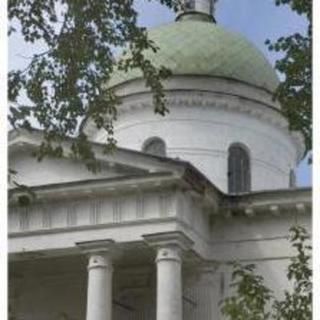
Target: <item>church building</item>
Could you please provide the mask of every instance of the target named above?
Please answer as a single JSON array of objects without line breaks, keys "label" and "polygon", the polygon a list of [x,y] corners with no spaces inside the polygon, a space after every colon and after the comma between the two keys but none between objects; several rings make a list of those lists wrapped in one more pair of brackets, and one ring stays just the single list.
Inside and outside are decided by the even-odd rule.
[{"label": "church building", "polygon": [[[256,264],[267,283],[278,293],[286,286],[286,267],[293,253],[287,238],[290,227],[297,223],[311,230],[311,188],[296,188],[294,171],[304,155],[304,141],[300,132],[292,132],[278,102],[273,100],[273,94],[279,82],[275,71],[261,52],[241,35],[225,30],[214,21],[214,0],[187,0],[185,10],[177,14],[175,22],[149,30],[149,35],[160,49],[156,52],[146,52],[146,57],[157,66],[164,65],[173,73],[164,83],[168,114],[163,117],[154,113],[152,94],[138,70],[115,73],[109,84],[121,98],[115,130],[118,147],[114,153],[104,155],[103,148],[107,135],[103,129],[98,130],[92,120],[88,119],[83,129],[90,139],[94,152],[103,165],[99,174],[90,173],[82,163],[68,158],[62,159],[47,158],[39,162],[31,155],[41,142],[41,132],[12,131],[9,135],[9,167],[17,172],[17,182],[29,187],[35,196],[28,205],[20,205],[27,196],[21,188],[9,189],[8,227],[9,235],[9,298],[10,320],[222,320],[219,303],[229,293],[230,261]],[[64,142],[65,149],[71,148],[71,139]]]}]

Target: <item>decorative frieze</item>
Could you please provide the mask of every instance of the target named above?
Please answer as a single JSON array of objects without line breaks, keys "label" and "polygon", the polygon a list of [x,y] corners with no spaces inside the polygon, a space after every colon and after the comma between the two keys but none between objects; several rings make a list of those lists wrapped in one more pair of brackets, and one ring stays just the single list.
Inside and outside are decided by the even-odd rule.
[{"label": "decorative frieze", "polygon": [[136,217],[137,219],[141,219],[144,218],[144,198],[143,194],[139,193],[136,197]]},{"label": "decorative frieze", "polygon": [[170,212],[169,213],[170,207],[170,195],[164,193],[159,195],[159,206],[160,216],[163,217],[169,216]]},{"label": "decorative frieze", "polygon": [[94,224],[92,225],[99,224],[101,221],[101,201],[97,200],[95,200],[91,202],[90,207],[90,224]]},{"label": "decorative frieze", "polygon": [[75,203],[71,203],[67,208],[67,226],[73,226],[77,225],[77,204]]},{"label": "decorative frieze", "polygon": [[49,206],[45,206],[43,207],[42,208],[42,227],[46,229],[49,228],[53,227],[52,226],[51,211]]},{"label": "decorative frieze", "polygon": [[25,231],[29,230],[29,223],[30,225],[29,216],[30,216],[29,207],[25,206],[27,207],[22,207],[19,211],[19,215],[20,229],[21,231]]},{"label": "decorative frieze", "polygon": [[119,198],[115,198],[112,203],[113,217],[113,222],[121,222],[122,219],[121,212],[122,214],[121,202]]}]

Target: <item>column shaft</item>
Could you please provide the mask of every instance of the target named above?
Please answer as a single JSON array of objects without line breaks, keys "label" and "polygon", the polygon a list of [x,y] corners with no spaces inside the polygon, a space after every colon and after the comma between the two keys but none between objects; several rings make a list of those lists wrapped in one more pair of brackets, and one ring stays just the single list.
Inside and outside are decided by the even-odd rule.
[{"label": "column shaft", "polygon": [[174,246],[170,247],[159,248],[156,261],[157,265],[157,320],[182,320],[182,290],[181,267],[181,256],[180,248]]},{"label": "column shaft", "polygon": [[88,271],[88,280],[87,303],[87,311],[86,320],[112,320],[112,263],[108,253],[104,252],[105,253],[91,253],[89,258]]}]

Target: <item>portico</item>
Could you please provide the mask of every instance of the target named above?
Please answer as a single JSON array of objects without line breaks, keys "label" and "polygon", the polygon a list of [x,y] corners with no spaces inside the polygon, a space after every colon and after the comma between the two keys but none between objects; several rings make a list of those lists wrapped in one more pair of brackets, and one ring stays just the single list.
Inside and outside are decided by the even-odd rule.
[{"label": "portico", "polygon": [[[156,292],[156,320],[183,320],[183,314],[182,268],[183,257],[183,253],[189,250],[192,245],[192,241],[181,232],[171,232],[158,234],[145,235],[144,238],[148,244],[155,248],[156,252],[156,258],[155,260],[157,277]],[[80,249],[87,255],[88,259],[87,302],[86,320],[112,320],[112,303],[113,299],[112,291],[113,257],[116,253],[113,240],[102,240],[97,241],[77,243]]]},{"label": "portico", "polygon": [[[46,312],[56,319],[64,314],[73,319],[112,319],[116,320],[129,319],[139,320],[150,319],[183,319],[183,309],[194,308],[194,297],[183,290],[188,279],[188,274],[183,275],[182,270],[193,266],[195,262],[191,252],[187,253],[174,242],[158,249],[143,242],[132,245],[120,245],[109,240],[89,243],[78,243],[79,253],[66,256],[53,257],[29,256],[29,260],[16,261],[11,263],[11,302],[17,316],[28,313],[31,319],[40,319],[44,317]],[[159,256],[163,255],[163,259],[159,262]],[[178,238],[182,237],[182,233],[178,233]],[[38,301],[43,301],[39,307]],[[178,254],[175,258],[172,254]]]}]

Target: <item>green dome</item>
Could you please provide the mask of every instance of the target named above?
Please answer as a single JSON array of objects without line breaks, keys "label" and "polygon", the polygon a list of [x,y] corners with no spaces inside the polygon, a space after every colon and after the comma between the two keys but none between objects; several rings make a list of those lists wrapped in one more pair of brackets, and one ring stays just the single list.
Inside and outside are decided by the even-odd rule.
[{"label": "green dome", "polygon": [[[171,70],[173,75],[196,75],[220,77],[238,80],[273,92],[278,84],[278,79],[274,70],[263,54],[241,35],[226,30],[211,22],[191,20],[182,20],[177,22],[162,26],[149,31],[149,36],[156,44],[160,49],[155,53],[147,51],[144,56],[149,59],[157,66],[163,65]],[[111,79],[109,85],[114,86],[121,83],[141,77],[141,72],[137,69],[133,69],[126,73],[120,72],[115,73]]]}]

